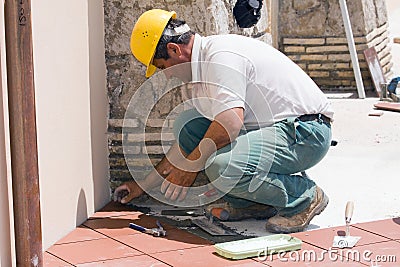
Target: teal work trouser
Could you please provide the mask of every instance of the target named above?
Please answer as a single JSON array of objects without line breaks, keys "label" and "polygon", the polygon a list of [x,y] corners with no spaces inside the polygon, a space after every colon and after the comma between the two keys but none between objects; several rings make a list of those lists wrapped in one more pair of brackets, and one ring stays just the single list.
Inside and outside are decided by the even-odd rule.
[{"label": "teal work trouser", "polygon": [[[291,216],[304,210],[309,206],[314,197],[316,186],[314,181],[297,173],[305,170],[317,164],[326,154],[330,146],[331,138],[331,130],[330,125],[325,123],[321,120],[302,122],[294,118],[290,118],[266,127],[241,133],[234,142],[220,149],[209,158],[205,167],[205,172],[210,181],[221,191],[227,194],[223,197],[235,207],[246,207],[258,202],[275,207],[282,216]],[[211,121],[201,116],[194,108],[181,113],[175,121],[174,132],[181,148],[188,154],[198,145],[210,125]]]}]

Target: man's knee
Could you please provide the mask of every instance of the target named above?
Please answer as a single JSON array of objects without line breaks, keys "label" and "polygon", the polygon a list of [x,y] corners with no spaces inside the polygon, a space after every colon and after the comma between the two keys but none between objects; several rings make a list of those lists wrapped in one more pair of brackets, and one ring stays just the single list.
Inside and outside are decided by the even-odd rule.
[{"label": "man's knee", "polygon": [[218,179],[222,174],[226,168],[227,166],[226,160],[222,158],[224,157],[214,157],[212,156],[207,160],[205,172],[210,181],[212,182]]}]

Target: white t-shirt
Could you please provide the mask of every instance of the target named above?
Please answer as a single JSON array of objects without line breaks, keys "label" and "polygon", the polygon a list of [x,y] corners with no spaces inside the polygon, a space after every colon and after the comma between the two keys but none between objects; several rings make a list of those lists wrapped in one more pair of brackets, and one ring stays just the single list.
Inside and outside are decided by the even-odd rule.
[{"label": "white t-shirt", "polygon": [[278,50],[263,42],[251,38],[233,34],[202,37],[196,33],[192,50],[191,66],[192,70],[192,79],[194,84],[191,94],[191,103],[202,115],[212,120],[221,112],[231,108],[240,107],[244,108],[244,124],[249,129],[267,126],[290,117],[297,117],[304,114],[314,114],[321,113],[333,119],[333,111],[329,101],[312,79],[298,66]]}]

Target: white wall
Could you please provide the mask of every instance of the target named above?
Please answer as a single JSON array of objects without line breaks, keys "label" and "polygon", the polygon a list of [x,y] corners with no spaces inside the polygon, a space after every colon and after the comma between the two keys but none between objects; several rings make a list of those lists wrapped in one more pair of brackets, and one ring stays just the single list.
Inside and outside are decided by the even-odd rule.
[{"label": "white wall", "polygon": [[39,170],[41,201],[43,249],[46,249],[81,223],[96,210],[102,207],[109,199],[109,189],[107,176],[106,121],[107,107],[105,78],[102,1],[96,0],[85,1],[81,0],[42,0],[32,2],[32,17],[37,124]]},{"label": "white wall", "polygon": [[[391,40],[395,37],[400,37],[400,1],[398,0],[386,0],[386,3],[388,11],[389,34]],[[395,77],[400,76],[400,44],[395,43],[391,42],[392,49],[391,53],[392,55],[392,61],[394,65],[393,64],[392,70],[393,72]]]}]

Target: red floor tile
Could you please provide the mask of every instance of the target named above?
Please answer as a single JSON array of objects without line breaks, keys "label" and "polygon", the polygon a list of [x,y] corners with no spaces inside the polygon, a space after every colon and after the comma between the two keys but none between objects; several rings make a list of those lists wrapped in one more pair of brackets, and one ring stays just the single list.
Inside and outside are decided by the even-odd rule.
[{"label": "red floor tile", "polygon": [[120,259],[116,259],[91,263],[81,264],[76,265],[79,267],[99,267],[97,266],[106,267],[125,267],[129,266],[136,267],[147,267],[152,266],[157,267],[170,266],[158,260],[146,255],[142,255],[138,256],[130,257]]},{"label": "red floor tile", "polygon": [[43,266],[46,267],[67,267],[74,266],[58,258],[47,252],[46,251],[43,255]]},{"label": "red floor tile", "polygon": [[266,266],[263,264],[250,259],[236,260],[229,260],[222,257],[216,254],[213,246],[204,246],[195,248],[178,250],[174,251],[157,253],[152,255],[156,258],[170,265],[180,267],[201,267],[208,266],[219,267],[234,266],[238,267],[257,266]]},{"label": "red floor tile", "polygon": [[56,245],[60,244],[84,241],[105,238],[107,237],[87,227],[83,226],[79,226],[74,230],[64,237],[57,242],[56,241]]},{"label": "red floor tile", "polygon": [[44,254],[44,266],[102,266],[177,266],[181,267],[212,266],[270,266],[274,267],[285,266],[374,266],[368,259],[385,259],[387,262],[378,262],[379,266],[385,267],[400,266],[400,218],[359,224],[351,226],[350,235],[362,237],[353,249],[331,249],[334,236],[344,234],[345,228],[344,226],[292,234],[303,241],[302,249],[297,252],[290,252],[285,255],[275,255],[262,261],[256,258],[240,260],[228,260],[216,254],[213,246],[206,240],[162,222],[163,226],[167,231],[167,236],[162,238],[144,234],[129,228],[129,223],[132,222],[147,228],[155,228],[157,219],[133,210],[126,206],[111,202],[107,206],[69,234],[60,240]]},{"label": "red floor tile", "polygon": [[139,233],[139,234],[120,236],[114,238],[121,242],[137,249],[144,253],[148,254],[152,254],[160,252],[170,251],[190,248],[208,245],[212,244],[210,242],[185,231],[177,229],[171,229],[167,231],[167,237],[155,237],[148,234]]},{"label": "red floor tile", "polygon": [[49,248],[48,252],[72,264],[77,264],[88,263],[97,261],[101,261],[113,259],[122,258],[143,254],[138,251],[114,240],[107,238],[105,239],[99,239],[79,242],[62,244],[60,245],[55,245]]},{"label": "red floor tile", "polygon": [[[340,227],[335,227],[315,230],[311,231],[297,233],[291,234],[296,237],[297,237],[303,241],[327,250],[332,247],[333,243],[334,237],[340,235],[345,235],[345,231],[346,227],[344,226],[338,226]],[[362,238],[357,242],[356,247],[357,247],[373,243],[388,241],[389,239],[366,231],[350,226],[350,236],[359,236]]]},{"label": "red floor tile", "polygon": [[388,219],[370,222],[364,223],[355,224],[354,227],[355,227],[368,231],[378,234],[391,239],[395,239],[400,240],[400,218],[394,218],[392,219]]}]

